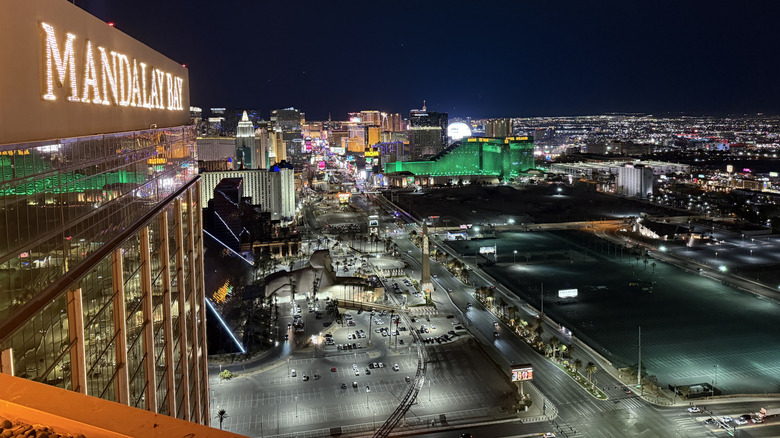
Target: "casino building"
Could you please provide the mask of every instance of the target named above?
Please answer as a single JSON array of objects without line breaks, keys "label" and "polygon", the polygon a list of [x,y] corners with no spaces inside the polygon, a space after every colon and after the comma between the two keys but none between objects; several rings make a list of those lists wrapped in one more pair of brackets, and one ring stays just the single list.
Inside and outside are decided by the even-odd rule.
[{"label": "casino building", "polygon": [[188,73],[185,68],[64,0],[31,0],[4,5],[0,18],[0,245],[0,372],[203,425],[209,425],[209,411],[204,289],[201,181],[197,174],[194,127],[189,125]]},{"label": "casino building", "polygon": [[501,180],[511,180],[534,167],[533,146],[533,137],[510,137],[500,138],[470,137],[452,144],[428,160],[420,161],[397,161],[384,163],[384,176],[390,185],[404,187],[411,183],[423,186],[453,184],[464,181],[480,181],[497,182]]}]

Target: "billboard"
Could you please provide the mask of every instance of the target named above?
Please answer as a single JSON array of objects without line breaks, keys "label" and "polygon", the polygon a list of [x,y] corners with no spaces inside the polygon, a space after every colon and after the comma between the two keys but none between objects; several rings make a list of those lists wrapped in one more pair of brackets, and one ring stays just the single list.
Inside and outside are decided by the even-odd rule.
[{"label": "billboard", "polygon": [[533,369],[531,364],[525,364],[521,365],[512,365],[512,382],[524,381],[533,380]]},{"label": "billboard", "polygon": [[480,247],[479,249],[479,253],[482,254],[495,254],[496,252],[496,246],[494,245],[495,246]]},{"label": "billboard", "polygon": [[577,297],[578,295],[578,289],[563,289],[558,291],[558,294],[559,298],[570,298]]}]

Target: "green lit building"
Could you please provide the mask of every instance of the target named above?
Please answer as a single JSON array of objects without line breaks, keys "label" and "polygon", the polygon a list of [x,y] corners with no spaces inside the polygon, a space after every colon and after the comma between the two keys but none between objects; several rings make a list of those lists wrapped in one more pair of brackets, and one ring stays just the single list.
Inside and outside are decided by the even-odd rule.
[{"label": "green lit building", "polygon": [[533,137],[515,137],[497,138],[471,137],[450,146],[429,160],[409,162],[396,161],[384,164],[385,176],[390,180],[392,185],[406,185],[402,182],[414,177],[415,182],[421,185],[456,183],[461,180],[510,180],[534,167],[534,153]]}]

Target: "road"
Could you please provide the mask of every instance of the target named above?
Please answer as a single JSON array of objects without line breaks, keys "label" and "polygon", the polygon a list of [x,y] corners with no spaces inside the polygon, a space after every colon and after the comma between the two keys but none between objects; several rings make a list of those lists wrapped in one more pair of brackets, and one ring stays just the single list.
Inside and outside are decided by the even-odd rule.
[{"label": "road", "polygon": [[[441,300],[442,311],[459,312],[473,334],[479,339],[496,349],[505,362],[501,365],[508,366],[514,363],[532,363],[535,368],[534,383],[559,410],[558,431],[571,437],[580,436],[620,437],[627,436],[660,437],[677,437],[706,436],[712,432],[700,419],[687,413],[683,407],[672,407],[664,408],[650,405],[634,394],[626,394],[622,391],[620,382],[601,368],[593,376],[610,398],[605,402],[594,398],[555,366],[541,357],[517,337],[508,333],[506,329],[499,329],[500,337],[496,339],[493,335],[495,317],[476,303],[471,296],[473,288],[464,286],[439,264],[432,262],[431,272],[437,276],[436,295],[443,294],[445,289],[452,289],[450,296],[455,308],[447,309],[447,300]],[[718,404],[718,411],[724,410],[722,415],[755,412],[761,404],[748,401],[735,404]],[[395,239],[402,254],[406,254],[413,264],[420,256],[420,251],[408,239],[400,237]],[[472,286],[493,285],[503,289],[501,285],[493,283],[479,275],[479,271],[472,271]],[[600,359],[580,349],[574,354],[585,362],[600,363]],[[557,326],[548,325],[545,334],[556,333],[566,344],[571,341],[557,331]],[[528,310],[525,315],[530,319],[536,315]],[[755,426],[754,430],[763,431],[763,426]],[[466,307],[468,302],[476,304],[470,308]],[[507,296],[513,295],[507,290],[503,290]]]}]

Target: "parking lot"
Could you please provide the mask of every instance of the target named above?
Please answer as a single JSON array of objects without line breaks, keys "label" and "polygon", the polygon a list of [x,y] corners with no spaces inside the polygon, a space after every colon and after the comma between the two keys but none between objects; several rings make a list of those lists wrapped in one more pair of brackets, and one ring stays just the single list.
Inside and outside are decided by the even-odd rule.
[{"label": "parking lot", "polygon": [[[390,335],[392,312],[376,312],[341,309],[345,316],[343,324],[334,324],[322,332],[318,344],[297,350],[290,357],[259,372],[249,373],[229,381],[212,381],[212,407],[226,409],[229,416],[222,425],[227,430],[251,436],[293,433],[311,429],[347,426],[367,431],[381,424],[397,407],[417,369],[417,357],[410,330],[403,323],[391,326],[399,330],[397,335]],[[421,424],[442,413],[453,418],[486,415],[497,406],[506,406],[513,387],[496,373],[485,371],[486,360],[477,349],[466,347],[468,335],[456,335],[453,340],[436,342],[435,338],[452,330],[457,319],[442,314],[427,319],[423,316],[415,318],[415,327],[426,326],[428,333],[422,332],[423,339],[427,337],[430,361],[425,384],[407,418],[408,424]],[[327,338],[333,339],[333,345],[327,345]],[[356,345],[350,349],[344,347],[347,343]]]}]

